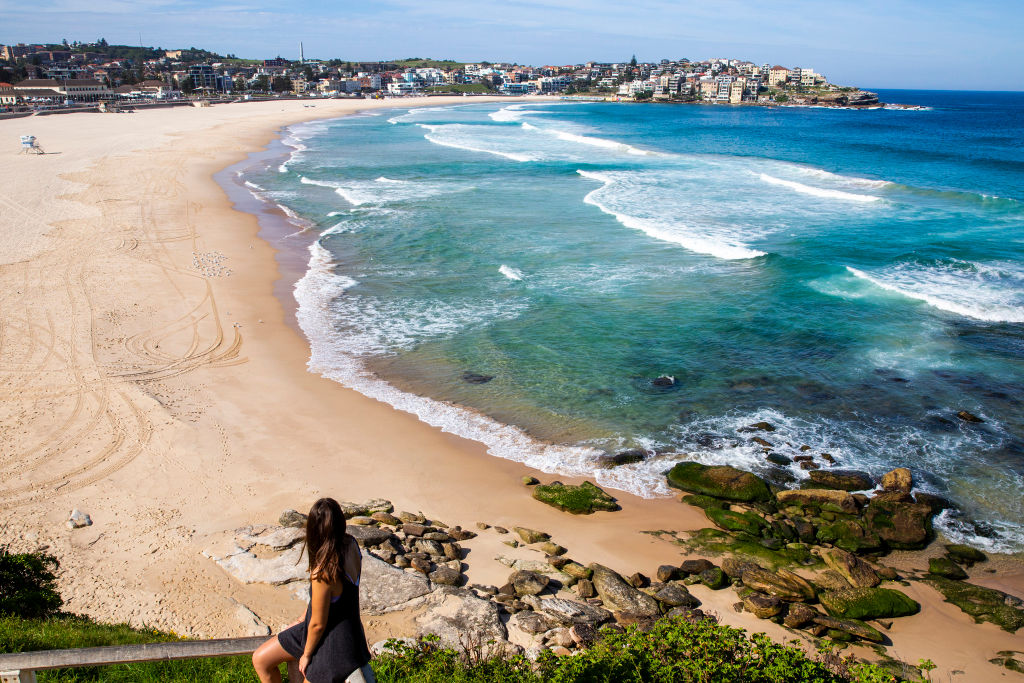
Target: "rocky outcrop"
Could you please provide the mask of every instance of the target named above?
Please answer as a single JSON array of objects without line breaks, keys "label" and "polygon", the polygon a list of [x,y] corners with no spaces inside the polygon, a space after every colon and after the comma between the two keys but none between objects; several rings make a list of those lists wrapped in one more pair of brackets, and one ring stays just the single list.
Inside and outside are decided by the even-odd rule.
[{"label": "rocky outcrop", "polygon": [[628,612],[650,617],[657,616],[660,612],[657,601],[628,584],[620,575],[609,568],[595,563],[588,566],[592,571],[592,582],[605,607],[616,612]]},{"label": "rocky outcrop", "polygon": [[823,488],[847,491],[855,491],[868,490],[874,488],[874,483],[869,474],[865,472],[854,470],[827,469],[823,470],[814,470],[809,473],[809,479],[816,488]]},{"label": "rocky outcrop", "polygon": [[852,588],[846,590],[822,593],[820,601],[830,615],[838,618],[864,620],[883,618],[892,618],[912,615],[920,611],[920,604],[899,591],[885,588]]},{"label": "rocky outcrop", "polygon": [[585,481],[578,486],[568,485],[556,481],[549,484],[536,486],[533,490],[533,498],[565,512],[573,514],[591,514],[597,511],[616,511],[620,509],[616,499],[592,483]]},{"label": "rocky outcrop", "polygon": [[856,514],[858,510],[857,503],[850,493],[842,490],[824,489],[804,489],[796,490],[780,491],[777,495],[778,503],[783,506],[793,504],[814,506],[824,511],[845,514]]},{"label": "rocky outcrop", "polygon": [[962,581],[958,581],[935,575],[930,575],[922,579],[941,593],[947,602],[955,605],[979,623],[986,621],[992,623],[1013,634],[1024,626],[1024,603],[1021,599],[998,590],[979,586]]},{"label": "rocky outcrop", "polygon": [[967,572],[951,559],[947,557],[929,558],[928,569],[930,574],[936,575],[955,580],[963,580],[968,578]]},{"label": "rocky outcrop", "polygon": [[909,493],[913,487],[913,479],[911,471],[906,468],[897,468],[885,474],[882,478],[880,483],[883,490],[888,491],[897,491],[905,493]]},{"label": "rocky outcrop", "polygon": [[550,534],[523,527],[514,527],[513,531],[521,538],[523,542],[529,544],[545,542],[550,540],[551,538]]},{"label": "rocky outcrop", "polygon": [[426,595],[431,589],[430,582],[420,574],[405,572],[369,554],[364,554],[359,589],[361,610],[368,615],[381,614],[401,608],[411,601]]},{"label": "rocky outcrop", "polygon": [[766,483],[754,474],[728,466],[708,466],[693,462],[683,462],[674,466],[667,475],[668,485],[686,491],[726,500],[743,502],[766,501],[771,500],[771,493]]},{"label": "rocky outcrop", "polygon": [[851,553],[838,548],[824,549],[821,553],[821,557],[829,567],[843,577],[851,587],[876,587],[881,581],[880,577],[868,563]]},{"label": "rocky outcrop", "polygon": [[815,591],[809,582],[792,572],[783,569],[773,572],[760,567],[752,567],[743,571],[741,578],[743,585],[756,591],[768,594],[787,602],[800,602],[813,601],[816,595]]},{"label": "rocky outcrop", "polygon": [[550,582],[549,577],[543,574],[537,572],[525,570],[520,570],[512,573],[507,582],[512,586],[517,596],[535,595],[539,594],[547,587]]},{"label": "rocky outcrop", "polygon": [[490,601],[482,599],[463,589],[445,587],[434,590],[424,600],[425,612],[416,618],[415,622],[419,636],[431,634],[436,636],[441,644],[461,652],[470,651],[478,647],[486,651],[491,641],[504,642],[507,635],[496,604]]}]

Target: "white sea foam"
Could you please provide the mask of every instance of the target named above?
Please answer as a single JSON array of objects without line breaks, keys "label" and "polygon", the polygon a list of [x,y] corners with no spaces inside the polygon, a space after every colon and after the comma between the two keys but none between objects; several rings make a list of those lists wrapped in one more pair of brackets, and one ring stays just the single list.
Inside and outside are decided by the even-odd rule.
[{"label": "white sea foam", "polygon": [[[475,411],[450,403],[401,391],[369,372],[360,360],[360,356],[397,342],[393,335],[382,341],[375,333],[340,334],[336,327],[337,322],[352,323],[348,316],[361,308],[361,304],[350,305],[356,298],[346,293],[359,282],[333,272],[330,253],[317,242],[310,246],[310,258],[308,271],[295,285],[294,294],[298,304],[297,321],[312,346],[308,369],[415,416],[424,422],[448,432],[483,443],[491,455],[523,463],[545,472],[580,476],[592,474],[602,451],[594,448],[545,444],[535,440],[519,428],[500,423]],[[372,325],[384,327],[385,318],[394,321],[402,318],[398,310],[377,310]],[[437,310],[433,322],[439,327],[452,325],[451,310]],[[461,318],[468,324],[478,321],[481,311],[468,305]],[[494,303],[492,314],[510,315],[508,301]],[[423,319],[416,334],[424,332]]]},{"label": "white sea foam", "polygon": [[245,186],[246,186],[253,190],[260,191],[264,191],[266,189],[257,184],[249,181],[244,181]]},{"label": "white sea foam", "polygon": [[523,116],[536,112],[527,111],[523,109],[529,105],[523,104],[514,104],[505,107],[497,111],[488,114],[489,118],[497,122],[512,122],[519,121]]},{"label": "white sea foam", "polygon": [[429,141],[439,145],[459,149],[496,155],[516,161],[523,162],[537,161],[539,157],[531,153],[516,151],[506,151],[471,143],[472,138],[465,139],[470,136],[459,137],[458,132],[463,131],[467,128],[460,124],[446,124],[442,125],[424,124],[416,124],[429,132],[424,137]]},{"label": "white sea foam", "polygon": [[503,264],[499,269],[500,273],[510,280],[519,281],[523,280],[523,273],[519,270]]},{"label": "white sea foam", "polygon": [[312,185],[331,189],[354,207],[369,208],[390,203],[414,200],[444,194],[468,191],[472,186],[449,183],[433,183],[392,179],[382,176],[372,181],[354,180],[337,181],[312,179],[302,175],[299,180],[303,184]]},{"label": "white sea foam", "polygon": [[640,149],[631,145],[602,138],[589,136],[580,135],[565,131],[556,129],[542,129],[547,132],[562,140],[575,143],[583,144],[628,154],[642,156],[669,156],[664,154],[652,151]]},{"label": "white sea foam", "polygon": [[823,198],[862,202],[878,202],[882,197],[870,195],[865,195],[833,189],[820,188],[803,184],[795,181],[778,178],[761,172],[759,176],[763,182],[788,188],[797,192]]},{"label": "white sea foam", "polygon": [[837,183],[876,189],[894,186],[896,184],[890,181],[864,178],[839,174],[816,168],[798,165],[787,165],[797,172],[805,175],[826,180]]},{"label": "white sea foam", "polygon": [[584,202],[595,206],[605,213],[615,217],[623,226],[640,231],[656,239],[677,244],[692,251],[708,254],[723,259],[745,259],[763,256],[764,252],[752,249],[735,241],[711,236],[688,233],[686,227],[676,224],[671,231],[652,219],[638,217],[612,208],[601,200],[602,191],[616,183],[616,178],[608,174],[582,170],[577,170],[578,175],[602,183],[602,187],[587,194],[584,198]]},{"label": "white sea foam", "polygon": [[911,263],[898,265],[869,273],[850,266],[845,269],[852,275],[887,291],[924,302],[940,310],[983,321],[1017,323],[1024,322],[1024,273],[1014,272],[1008,264],[1003,267],[955,261],[927,264]]}]

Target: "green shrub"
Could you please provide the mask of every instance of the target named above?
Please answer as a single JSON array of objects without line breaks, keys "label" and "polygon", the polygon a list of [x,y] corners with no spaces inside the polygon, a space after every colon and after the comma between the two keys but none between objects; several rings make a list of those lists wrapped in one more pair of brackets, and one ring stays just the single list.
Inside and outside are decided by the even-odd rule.
[{"label": "green shrub", "polygon": [[56,576],[54,572],[60,565],[54,556],[42,553],[29,553],[11,554],[7,546],[0,546],[0,615],[12,614],[27,617],[44,617],[57,613],[63,605],[63,601],[56,588]]},{"label": "green shrub", "polygon": [[605,629],[595,645],[572,656],[557,656],[550,652],[543,653],[534,666],[522,655],[497,658],[461,657],[453,650],[438,648],[433,641],[421,641],[412,646],[393,642],[394,649],[375,660],[374,669],[380,683],[474,683],[488,681],[515,683],[699,683],[712,681],[724,683],[881,683],[901,680],[878,666],[839,657],[829,651],[816,658],[810,657],[800,647],[775,643],[764,634],[747,635],[744,630],[720,625],[710,620],[692,623],[680,618],[660,620],[650,632],[643,632],[632,627],[621,633]]}]

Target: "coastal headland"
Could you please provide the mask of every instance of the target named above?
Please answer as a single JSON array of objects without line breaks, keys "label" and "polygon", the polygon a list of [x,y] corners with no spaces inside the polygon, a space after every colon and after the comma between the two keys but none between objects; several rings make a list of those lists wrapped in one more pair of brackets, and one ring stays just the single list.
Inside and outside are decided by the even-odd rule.
[{"label": "coastal headland", "polygon": [[[0,540],[16,551],[47,550],[62,561],[61,587],[67,610],[204,638],[252,633],[254,624],[274,630],[298,617],[304,605],[295,592],[262,582],[242,583],[214,561],[245,526],[276,524],[282,509],[302,510],[322,494],[353,502],[386,497],[397,510],[423,511],[429,518],[475,530],[477,521],[491,525],[463,543],[471,583],[503,585],[511,569],[494,557],[529,559],[532,549],[510,547],[493,526],[544,530],[580,564],[599,563],[627,576],[701,556],[649,531],[685,532],[711,526],[704,511],[673,498],[646,500],[613,491],[622,510],[574,516],[534,500],[524,475],[550,482],[552,476],[488,455],[480,444],[461,439],[307,371],[308,345],[289,322],[288,304],[274,292],[282,270],[255,217],[238,211],[211,176],[269,144],[282,126],[382,107],[436,105],[464,98],[422,98],[398,101],[292,100],[114,114],[76,114],[0,121],[2,201],[0,263],[0,504],[5,522]],[[896,619],[887,633],[891,654],[905,661],[935,660],[941,679],[984,680],[1013,673],[988,662],[999,652],[1023,650],[1021,636],[967,616],[925,583],[913,582],[900,589],[921,605],[920,613]],[[791,641],[795,632],[735,608],[736,593],[693,585],[691,593],[724,622]],[[991,560],[1001,571],[972,570],[972,582],[1024,596],[1024,574],[1015,560]],[[370,639],[409,634],[416,615],[397,612],[367,619]],[[885,562],[899,569],[923,569],[944,551],[939,543],[923,553],[895,552]],[[17,139],[34,134],[48,154],[18,156]],[[88,513],[92,525],[71,529],[66,523],[72,508]]]}]

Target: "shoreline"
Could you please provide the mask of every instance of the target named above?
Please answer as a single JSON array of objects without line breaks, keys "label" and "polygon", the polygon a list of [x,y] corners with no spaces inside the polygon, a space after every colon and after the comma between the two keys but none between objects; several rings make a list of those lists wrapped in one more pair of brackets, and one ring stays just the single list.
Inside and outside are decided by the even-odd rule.
[{"label": "shoreline", "polygon": [[[512,461],[553,476],[584,477],[618,493],[630,493],[644,499],[662,499],[674,495],[653,472],[657,469],[666,469],[677,461],[660,462],[659,456],[673,455],[670,449],[659,450],[643,472],[631,472],[628,466],[602,468],[597,460],[614,457],[615,452],[586,445],[586,438],[564,441],[538,435],[537,430],[489,414],[471,406],[436,397],[426,381],[402,374],[386,357],[366,358],[344,354],[356,369],[335,370],[328,365],[310,370],[370,398],[389,404],[395,409],[416,416],[424,423],[483,445],[489,456]],[[267,237],[276,249],[275,258],[279,264],[287,261],[289,276],[276,282],[275,289],[291,325],[306,342],[315,357],[317,344],[328,346],[324,339],[304,332],[295,317],[301,306],[293,293],[296,284],[309,274],[308,247],[318,241],[317,230],[311,231],[309,240],[286,241],[283,236],[289,226],[297,226],[296,219],[281,215],[272,209],[255,211],[261,220],[268,219]],[[227,189],[228,184],[251,201],[252,195],[257,195],[256,202],[268,207],[280,206],[276,201],[245,188],[241,183],[245,171],[263,162],[269,166],[288,162],[296,152],[296,148],[281,141],[292,133],[283,126],[277,133],[275,151],[265,150],[232,167],[238,174],[229,176],[226,169],[218,182]],[[1000,537],[971,536],[969,531],[955,529],[956,525],[968,526],[984,522],[984,518],[958,517],[951,523],[949,513],[944,513],[939,521],[939,540],[957,543],[974,543],[990,552],[1018,561],[1024,561],[1024,549],[1008,553]],[[793,462],[788,470],[799,479],[794,483],[782,484],[786,488],[797,486],[808,473]],[[660,488],[639,489],[634,479],[643,478],[645,482],[653,477],[659,480]],[[549,459],[544,455],[553,451],[565,452],[565,457]],[[922,490],[936,496],[944,493],[924,484]],[[335,264],[325,264],[324,271],[334,272]],[[903,466],[899,461],[890,466]]]},{"label": "shoreline", "polygon": [[[32,171],[21,161],[0,172],[29,211],[2,222],[4,234],[14,235],[0,267],[6,313],[3,352],[6,436],[12,452],[3,462],[8,479],[3,506],[9,521],[3,537],[16,552],[46,546],[62,560],[61,588],[69,609],[107,620],[143,623],[197,636],[234,635],[240,629],[238,605],[247,606],[273,629],[296,618],[300,602],[262,584],[239,585],[200,554],[223,531],[244,525],[273,523],[282,509],[304,507],[321,494],[357,501],[382,495],[401,509],[422,510],[452,524],[522,525],[548,531],[582,562],[600,561],[619,571],[646,571],[681,558],[678,548],[637,531],[669,527],[681,530],[710,526],[702,512],[669,498],[652,501],[619,494],[622,511],[580,519],[535,502],[519,478],[539,473],[518,463],[488,456],[480,444],[442,432],[409,415],[305,370],[310,349],[274,293],[282,278],[274,247],[262,238],[257,217],[237,210],[212,177],[268,145],[286,122],[326,118],[320,110],[268,111],[281,103],[270,103],[255,121],[251,103],[242,117],[229,104],[207,110],[147,112],[121,124],[117,115],[84,122],[82,131],[55,117],[32,123],[43,142],[70,153],[46,158]],[[894,637],[900,656],[941,658],[940,671],[969,666],[977,673],[985,672],[987,648],[1014,637],[979,625],[922,586],[913,591],[927,611],[902,621]],[[724,622],[787,639],[792,633],[731,610],[731,594],[698,595]],[[205,275],[188,266],[198,252],[231,265],[231,276]],[[490,582],[508,570],[473,555],[469,575],[474,582]],[[62,523],[73,506],[90,513],[95,524],[71,532]],[[954,626],[936,638],[930,620],[937,614]]]}]

